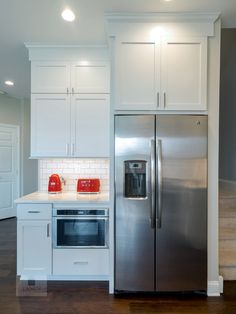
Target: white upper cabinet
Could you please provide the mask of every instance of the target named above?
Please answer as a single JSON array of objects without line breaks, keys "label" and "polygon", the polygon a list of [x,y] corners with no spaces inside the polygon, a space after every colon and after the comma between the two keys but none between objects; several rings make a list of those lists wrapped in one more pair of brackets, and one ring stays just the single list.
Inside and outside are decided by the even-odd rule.
[{"label": "white upper cabinet", "polygon": [[110,66],[108,48],[101,46],[94,47],[72,46],[64,47],[29,45],[29,55],[31,62],[31,158],[52,157],[86,157],[90,158],[105,157],[109,157],[110,111]]},{"label": "white upper cabinet", "polygon": [[105,94],[77,94],[71,95],[49,94],[32,94],[31,99],[31,157],[105,157],[109,157],[109,136],[110,106],[109,95]]},{"label": "white upper cabinet", "polygon": [[70,120],[71,116],[70,109],[70,95],[52,94],[32,94],[31,99],[31,157],[57,157],[69,155],[70,145]]},{"label": "white upper cabinet", "polygon": [[34,61],[31,65],[31,93],[68,93],[70,85],[70,63],[61,61],[56,62],[52,61]]},{"label": "white upper cabinet", "polygon": [[74,62],[52,61],[33,61],[31,69],[31,93],[64,93],[68,94],[81,93],[109,93],[109,66],[108,62],[92,62],[88,61]]},{"label": "white upper cabinet", "polygon": [[113,109],[113,113],[119,113],[132,111],[152,113],[158,112],[189,113],[197,112],[207,114],[208,74],[208,38],[215,37],[215,23],[220,15],[216,13],[156,13],[152,12],[140,13],[119,13],[114,12],[106,14],[107,35],[111,49],[111,58],[113,73],[111,81],[111,90]]},{"label": "white upper cabinet", "polygon": [[114,86],[115,100],[115,110],[206,110],[207,72],[207,38],[196,38],[166,40],[168,39],[163,38],[154,42],[120,42],[116,44],[115,57],[115,82]]},{"label": "white upper cabinet", "polygon": [[207,102],[206,98],[207,90],[207,38],[187,38],[189,39],[180,40],[180,39],[164,41],[162,48],[162,67],[161,71],[162,85],[163,109],[172,110],[207,110]]},{"label": "white upper cabinet", "polygon": [[155,110],[157,107],[157,99],[159,92],[160,86],[159,71],[158,71],[160,55],[160,44],[156,44],[155,42],[122,42],[117,44],[116,55],[116,63],[115,68],[116,78],[115,87],[116,109],[123,110]]},{"label": "white upper cabinet", "polygon": [[71,69],[71,79],[72,93],[110,93],[109,80],[109,64],[105,62],[87,62],[83,61],[85,62],[80,62],[72,64]]},{"label": "white upper cabinet", "polygon": [[72,114],[74,117],[74,123],[72,129],[73,155],[77,157],[109,157],[109,132],[110,112],[110,108],[109,95],[103,94],[80,94],[72,96]]}]

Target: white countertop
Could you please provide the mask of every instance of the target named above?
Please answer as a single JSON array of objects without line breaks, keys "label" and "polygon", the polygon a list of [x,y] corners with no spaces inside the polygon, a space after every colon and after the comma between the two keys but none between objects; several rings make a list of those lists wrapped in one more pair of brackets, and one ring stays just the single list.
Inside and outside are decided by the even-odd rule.
[{"label": "white countertop", "polygon": [[64,192],[56,194],[50,194],[46,192],[37,191],[37,192],[32,193],[24,196],[14,201],[18,204],[21,203],[62,203],[66,202],[73,203],[86,203],[99,204],[103,203],[108,204],[109,202],[109,193],[87,194],[79,194],[75,192]]}]

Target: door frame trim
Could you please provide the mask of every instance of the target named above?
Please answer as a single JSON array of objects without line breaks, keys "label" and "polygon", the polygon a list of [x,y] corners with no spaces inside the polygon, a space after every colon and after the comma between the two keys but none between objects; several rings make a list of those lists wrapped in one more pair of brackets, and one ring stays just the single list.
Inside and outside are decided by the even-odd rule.
[{"label": "door frame trim", "polygon": [[[20,149],[20,126],[18,125],[8,124],[0,123],[0,128],[3,127],[9,128],[15,130],[16,132],[16,169],[16,185],[17,183],[16,192],[16,198],[19,198],[20,196],[21,185],[20,178],[20,171],[21,173],[20,164],[21,160]],[[13,206],[15,209],[14,199],[13,201]]]}]

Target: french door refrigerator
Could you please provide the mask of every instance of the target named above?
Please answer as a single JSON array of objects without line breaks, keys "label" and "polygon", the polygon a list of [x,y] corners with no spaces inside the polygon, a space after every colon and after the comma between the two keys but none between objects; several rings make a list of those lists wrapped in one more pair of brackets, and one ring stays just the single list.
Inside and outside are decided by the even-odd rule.
[{"label": "french door refrigerator", "polygon": [[197,290],[206,291],[207,287],[207,117],[198,115],[116,115],[115,120],[115,292],[158,291],[193,291]]}]

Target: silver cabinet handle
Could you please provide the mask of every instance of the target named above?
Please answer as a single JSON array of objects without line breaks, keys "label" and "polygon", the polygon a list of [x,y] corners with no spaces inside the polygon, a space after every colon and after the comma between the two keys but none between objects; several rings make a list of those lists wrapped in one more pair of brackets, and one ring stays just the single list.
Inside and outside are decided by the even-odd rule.
[{"label": "silver cabinet handle", "polygon": [[69,156],[69,143],[67,143],[66,146],[66,155]]},{"label": "silver cabinet handle", "polygon": [[71,155],[73,156],[75,153],[75,146],[74,142],[71,146]]},{"label": "silver cabinet handle", "polygon": [[166,107],[166,93],[165,91],[163,97],[164,95],[164,107]]},{"label": "silver cabinet handle", "polygon": [[150,218],[151,228],[155,228],[155,140],[152,139],[151,142],[151,159],[150,170],[151,188],[151,201]]},{"label": "silver cabinet handle", "polygon": [[76,261],[72,263],[75,265],[88,265],[88,261]]},{"label": "silver cabinet handle", "polygon": [[50,223],[48,223],[47,226],[47,236],[49,239],[50,235]]},{"label": "silver cabinet handle", "polygon": [[156,217],[157,215],[156,222],[157,228],[161,228],[162,218],[162,142],[159,138],[157,141],[156,156],[157,154],[157,167],[156,171],[157,171],[156,175],[157,179],[157,212]]},{"label": "silver cabinet handle", "polygon": [[69,88],[67,87],[66,91],[67,89],[67,96],[69,93]]},{"label": "silver cabinet handle", "polygon": [[161,107],[160,106],[159,92],[157,92],[157,108]]},{"label": "silver cabinet handle", "polygon": [[40,211],[36,211],[30,210],[32,211],[28,211],[28,213],[33,213],[31,214],[40,213]]},{"label": "silver cabinet handle", "polygon": [[74,87],[72,87],[72,94],[74,94]]}]

